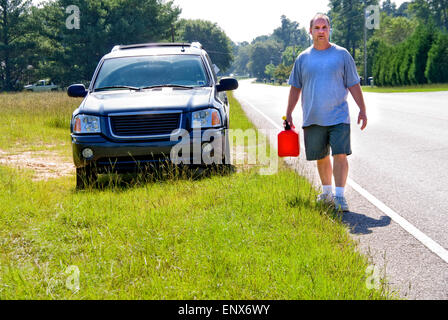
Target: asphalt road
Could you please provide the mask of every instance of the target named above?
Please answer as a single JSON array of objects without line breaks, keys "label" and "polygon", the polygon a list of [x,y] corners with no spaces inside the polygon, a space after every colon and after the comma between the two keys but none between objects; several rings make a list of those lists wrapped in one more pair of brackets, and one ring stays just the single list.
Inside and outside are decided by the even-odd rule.
[{"label": "asphalt road", "polygon": [[[366,129],[362,132],[356,122],[359,109],[349,94],[349,102],[352,125],[352,146],[353,154],[349,158],[350,171],[349,178],[432,240],[443,249],[448,249],[448,92],[429,92],[427,93],[364,93],[369,121]],[[348,185],[346,194],[351,211],[342,217],[354,238],[359,241],[359,249],[369,257],[374,265],[385,275],[389,285],[400,297],[410,299],[448,299],[448,263],[395,221],[382,210],[367,200],[364,195]],[[281,126],[287,103],[289,87],[270,86],[261,84],[254,84],[244,79],[234,94],[257,127],[267,129]],[[291,164],[302,174],[307,175],[312,182],[318,185],[318,178],[314,162],[305,162],[303,152],[298,160],[292,160]],[[293,121],[300,129],[302,121],[300,101],[293,114]],[[301,144],[303,147],[303,135],[301,131]]]}]

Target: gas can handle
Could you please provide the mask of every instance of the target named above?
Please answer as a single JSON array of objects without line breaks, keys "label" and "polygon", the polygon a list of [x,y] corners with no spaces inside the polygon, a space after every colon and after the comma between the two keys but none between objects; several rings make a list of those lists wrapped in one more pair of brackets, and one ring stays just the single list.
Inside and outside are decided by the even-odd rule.
[{"label": "gas can handle", "polygon": [[287,118],[288,117],[284,116],[282,118],[284,121],[283,125],[285,130],[291,130],[290,124],[287,122]]}]

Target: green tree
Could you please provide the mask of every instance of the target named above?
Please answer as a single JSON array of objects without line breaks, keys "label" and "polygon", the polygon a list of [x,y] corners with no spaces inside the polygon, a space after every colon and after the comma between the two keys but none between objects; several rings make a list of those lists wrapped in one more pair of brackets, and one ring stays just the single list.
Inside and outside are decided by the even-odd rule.
[{"label": "green tree", "polygon": [[299,48],[290,46],[283,51],[282,56],[282,64],[288,66],[293,64],[301,51],[303,51],[303,48]]},{"label": "green tree", "polygon": [[372,37],[367,43],[367,65],[368,77],[373,75],[373,67],[374,63],[375,55],[378,51],[379,43],[384,40],[382,40],[378,38]]},{"label": "green tree", "polygon": [[401,16],[409,18],[408,7],[410,2],[403,2],[398,8],[396,11],[395,16]]},{"label": "green tree", "polygon": [[381,6],[381,11],[390,16],[395,16],[397,12],[397,8],[395,3],[390,0],[384,0]]},{"label": "green tree", "polygon": [[418,24],[416,20],[412,20],[405,17],[396,17],[388,16],[382,13],[381,18],[380,30],[375,30],[373,37],[376,38],[382,39],[388,44],[394,46],[406,40],[412,35]]},{"label": "green tree", "polygon": [[37,41],[33,34],[31,14],[31,1],[15,0],[0,0],[0,72],[1,88],[6,91],[18,90],[24,80],[24,76],[27,72],[28,66],[34,63],[35,56],[34,52],[37,46]]},{"label": "green tree", "polygon": [[441,29],[448,30],[448,0],[415,0],[410,3],[409,8],[410,13],[414,16],[421,20],[424,24],[433,23]]},{"label": "green tree", "polygon": [[433,26],[429,25],[419,25],[410,39],[408,40],[410,44],[412,52],[412,61],[409,68],[408,75],[411,84],[423,84],[427,82],[427,80],[425,77],[425,72],[427,61],[429,51],[435,38],[435,31]]},{"label": "green tree", "polygon": [[436,39],[428,53],[428,58],[425,72],[425,76],[428,80],[429,83],[444,83],[448,82],[448,34],[439,33]]},{"label": "green tree", "polygon": [[376,53],[373,58],[372,74],[374,78],[376,85],[381,86],[387,85],[385,71],[387,71],[390,48],[383,40],[377,40],[374,44],[376,48]]},{"label": "green tree", "polygon": [[409,85],[411,84],[409,76],[409,72],[410,66],[412,62],[413,51],[409,45],[408,42],[405,42],[400,45],[403,52],[402,62],[401,63],[399,72],[400,84],[403,85]]},{"label": "green tree", "polygon": [[245,42],[244,42],[242,43],[241,43],[236,46],[236,50],[234,52],[234,60],[231,67],[232,72],[241,75],[247,75],[249,72],[247,66],[249,62],[250,56],[250,47],[249,43]]},{"label": "green tree", "polygon": [[265,66],[265,75],[267,75],[269,79],[275,78],[274,77],[274,73],[276,69],[276,65],[275,67],[273,64],[269,64]]},{"label": "green tree", "polygon": [[[420,24],[409,38],[399,44],[393,45],[389,44],[383,39],[372,40],[372,45],[376,40],[376,53],[373,58],[373,75],[377,85],[397,85],[422,84],[427,83],[429,72],[428,70],[429,52],[432,47],[437,35],[434,26]],[[437,49],[433,49],[432,58],[440,57],[437,53]],[[435,68],[433,61],[430,68]],[[438,58],[434,61],[444,61]],[[441,50],[441,56],[443,56],[443,50]]]},{"label": "green tree", "polygon": [[286,66],[282,63],[275,68],[274,75],[275,79],[277,79],[280,84],[280,85],[289,78],[290,75],[292,70],[293,65],[287,66]]},{"label": "green tree", "polygon": [[[180,9],[174,6],[172,2],[162,2],[158,0],[103,0],[95,1],[73,0],[57,0],[53,2],[47,2],[41,10],[40,16],[45,17],[41,32],[48,38],[48,44],[56,44],[55,49],[48,54],[40,65],[40,70],[54,71],[64,84],[90,80],[101,57],[112,49],[114,45],[164,41],[168,41],[171,37],[172,28],[180,13]],[[65,20],[70,16],[66,12],[66,8],[73,4],[79,8],[80,16],[79,28],[68,29]]]},{"label": "green tree", "polygon": [[279,41],[274,38],[274,36],[270,35],[260,35],[262,36],[257,36],[256,38],[252,40],[251,45],[253,45],[259,42],[264,42],[272,40],[277,41]]},{"label": "green tree", "polygon": [[258,42],[251,46],[250,53],[250,59],[248,64],[248,68],[252,75],[256,76],[259,80],[264,78],[265,70],[266,65],[270,64],[279,65],[281,58],[281,44],[274,41],[270,40],[265,42]]},{"label": "green tree", "polygon": [[[378,4],[378,0],[367,0],[364,2],[357,0],[330,0],[329,6],[330,10],[328,14],[331,20],[332,28],[332,41],[340,45],[349,50],[354,59],[356,60],[356,55],[357,49],[361,47],[362,40],[364,35],[364,12],[365,6]],[[371,35],[372,31],[368,30],[368,34]]]},{"label": "green tree", "polygon": [[282,14],[281,19],[281,26],[277,28],[273,31],[273,37],[278,41],[282,42],[283,46],[283,50],[289,46],[293,46],[306,47],[309,45],[309,38],[308,33],[305,28],[299,28],[299,23],[295,21],[292,21]]},{"label": "green tree", "polygon": [[203,47],[209,54],[214,64],[215,64],[223,71],[227,70],[230,66],[233,60],[231,41],[222,29],[215,23],[203,20],[181,20],[178,25],[179,31],[178,40],[186,42],[193,42],[197,41],[201,43]]}]

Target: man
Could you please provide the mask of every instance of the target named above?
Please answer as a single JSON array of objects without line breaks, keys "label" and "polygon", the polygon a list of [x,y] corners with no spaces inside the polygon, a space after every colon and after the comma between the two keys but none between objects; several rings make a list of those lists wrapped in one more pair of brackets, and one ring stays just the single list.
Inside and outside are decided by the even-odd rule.
[{"label": "man", "polygon": [[[330,32],[330,20],[325,14],[317,14],[310,22],[310,33],[313,39],[313,45],[301,53],[296,60],[288,83],[291,85],[287,110],[287,120],[293,127],[292,113],[302,93],[303,125],[307,161],[317,161],[317,166],[323,189],[322,193],[318,196],[318,201],[334,203],[336,210],[350,211],[344,195],[346,182],[348,175],[348,165],[347,156],[351,154],[350,131],[350,121],[347,98],[349,90],[360,110],[358,118],[358,124],[362,123],[361,130],[364,130],[367,125],[366,109],[360,85],[360,81],[353,58],[346,49],[329,42]],[[332,183],[332,176],[334,176],[336,190],[333,196]],[[331,146],[333,161],[333,167],[328,153]]]}]

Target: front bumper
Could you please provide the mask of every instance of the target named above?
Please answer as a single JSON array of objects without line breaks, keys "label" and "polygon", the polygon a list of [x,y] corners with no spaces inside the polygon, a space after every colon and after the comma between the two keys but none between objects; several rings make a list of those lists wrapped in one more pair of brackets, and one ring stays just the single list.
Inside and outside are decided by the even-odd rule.
[{"label": "front bumper", "polygon": [[[184,132],[183,137],[174,141],[159,139],[155,139],[140,141],[118,141],[109,139],[101,135],[78,135],[72,134],[72,144],[74,164],[78,168],[89,166],[94,167],[100,172],[108,172],[112,171],[121,172],[128,172],[133,171],[151,164],[157,164],[167,161],[174,164],[211,164],[209,162],[221,164],[225,155],[226,141],[225,137],[226,131],[225,127],[218,129],[210,129],[203,131],[198,130],[194,132]],[[87,159],[83,157],[82,153],[87,147],[93,151],[93,156]],[[207,143],[213,147],[211,152],[203,152],[210,149],[203,149]]]}]

